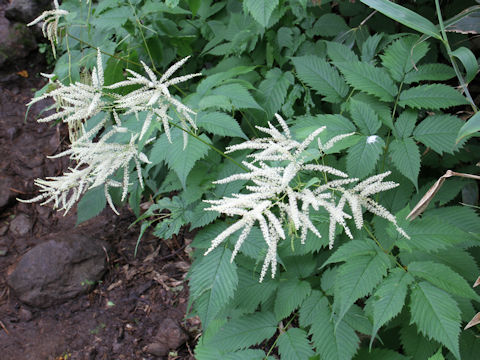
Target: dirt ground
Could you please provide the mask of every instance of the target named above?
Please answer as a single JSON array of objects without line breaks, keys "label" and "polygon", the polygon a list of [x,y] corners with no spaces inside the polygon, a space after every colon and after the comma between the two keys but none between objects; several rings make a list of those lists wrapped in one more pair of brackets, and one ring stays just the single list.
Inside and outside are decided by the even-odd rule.
[{"label": "dirt ground", "polygon": [[[9,196],[9,202],[0,212],[0,356],[1,360],[91,359],[193,359],[192,353],[199,328],[198,318],[186,319],[188,292],[184,279],[189,267],[188,234],[168,240],[160,240],[148,234],[142,238],[136,259],[133,254],[140,226],[129,227],[136,217],[126,206],[118,217],[108,208],[97,217],[75,228],[76,212],[64,216],[48,207],[19,203],[14,197],[29,198],[37,193],[33,184],[34,178],[59,175],[68,164],[65,160],[53,160],[45,158],[64,149],[68,137],[62,125],[39,124],[35,120],[46,103],[34,105],[25,120],[25,104],[31,99],[34,89],[40,88],[45,82],[38,75],[39,71],[45,71],[46,64],[40,62],[38,54],[33,54],[31,58],[10,68],[8,72],[0,73],[0,191]],[[68,237],[72,230],[102,239],[112,245],[108,257],[108,271],[92,292],[59,305],[44,309],[38,309],[22,304],[7,287],[6,278],[19,260],[29,249],[45,240],[45,236]],[[152,349],[152,344],[170,336],[169,341],[181,343],[178,349],[172,349],[169,355],[164,357],[151,355],[145,350]],[[9,225],[20,216],[29,219],[13,227]]]}]

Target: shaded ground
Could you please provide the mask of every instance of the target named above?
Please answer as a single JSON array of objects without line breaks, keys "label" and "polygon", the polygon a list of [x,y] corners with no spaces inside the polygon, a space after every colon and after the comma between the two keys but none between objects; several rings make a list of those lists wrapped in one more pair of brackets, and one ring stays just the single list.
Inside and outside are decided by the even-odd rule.
[{"label": "shaded ground", "polygon": [[[182,281],[189,268],[188,239],[183,236],[162,242],[148,234],[142,239],[136,259],[133,255],[139,227],[127,228],[136,218],[126,207],[117,218],[108,208],[99,216],[75,228],[75,212],[66,216],[35,204],[20,204],[14,197],[29,198],[35,194],[34,178],[58,175],[67,164],[61,160],[50,160],[45,157],[58,152],[65,146],[66,130],[60,125],[38,124],[34,119],[46,104],[36,104],[30,111],[28,118],[24,120],[25,106],[32,96],[33,89],[42,87],[44,81],[35,75],[46,67],[39,63],[35,54],[23,64],[19,63],[0,75],[0,199],[6,199],[6,205],[0,207],[0,355],[1,360],[26,359],[193,359],[191,351],[199,325],[196,319],[184,320],[187,304],[188,292]],[[6,278],[23,254],[48,236],[68,237],[74,231],[103,239],[112,246],[107,255],[108,272],[91,293],[47,309],[36,309],[20,303],[6,285]],[[180,343],[179,348],[168,356],[157,357],[146,352],[146,346],[154,354],[161,342]],[[16,73],[26,69],[29,75],[25,78]]]}]

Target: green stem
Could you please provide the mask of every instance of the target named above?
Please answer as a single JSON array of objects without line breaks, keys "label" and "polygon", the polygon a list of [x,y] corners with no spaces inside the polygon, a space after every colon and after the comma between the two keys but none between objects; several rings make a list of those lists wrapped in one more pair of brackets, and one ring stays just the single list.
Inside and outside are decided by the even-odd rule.
[{"label": "green stem", "polygon": [[155,62],[154,61],[149,48],[146,42],[146,40],[142,29],[142,25],[136,13],[135,7],[132,4],[130,0],[128,0],[129,4],[132,9],[134,16],[136,20],[136,25],[137,25],[141,36],[147,53],[149,57],[154,71],[156,72]]},{"label": "green stem", "polygon": [[445,46],[450,61],[453,67],[457,77],[463,90],[465,95],[470,103],[470,104],[475,114],[478,110],[469,91],[466,83],[454,58],[448,39],[443,21],[440,7],[439,0],[435,0],[437,15],[441,32],[443,45]]},{"label": "green stem", "polygon": [[383,252],[388,255],[392,257],[394,257],[393,258],[395,262],[402,270],[407,271],[405,268],[390,251],[386,250],[380,243],[376,238],[369,228],[364,224],[363,226],[364,228],[370,236],[376,243]]},{"label": "green stem", "polygon": [[[264,360],[268,360],[267,359],[275,347],[278,341],[279,337],[280,336],[278,336],[275,341],[270,348]],[[295,313],[285,326],[284,328],[288,328],[288,327],[291,323],[296,317],[296,315]]]}]

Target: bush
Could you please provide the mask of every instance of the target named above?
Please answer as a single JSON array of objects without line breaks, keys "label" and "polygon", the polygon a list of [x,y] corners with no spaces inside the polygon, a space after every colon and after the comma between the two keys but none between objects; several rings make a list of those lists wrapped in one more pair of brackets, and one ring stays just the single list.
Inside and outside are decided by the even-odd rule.
[{"label": "bush", "polygon": [[[55,100],[58,112],[39,121],[64,121],[70,130],[71,148],[56,156],[69,156],[76,164],[60,177],[36,180],[41,195],[29,201],[53,202],[55,207],[67,211],[78,201],[78,222],[96,216],[107,204],[114,210],[127,201],[142,223],[142,233],[152,225],[158,238],[169,238],[183,228],[198,229],[189,281],[193,315],[201,316],[203,331],[195,350],[197,359],[265,359],[277,354],[283,359],[412,359],[476,358],[476,329],[461,332],[460,325],[474,317],[479,297],[469,284],[476,279],[480,224],[475,208],[454,206],[469,187],[478,190],[472,179],[448,179],[433,202],[423,201],[422,218],[411,221],[404,219],[437,178],[449,168],[473,172],[479,142],[469,141],[478,120],[466,123],[455,114],[467,104],[477,111],[467,87],[476,73],[468,47],[452,50],[443,28],[459,22],[448,21],[438,29],[431,22],[439,13],[420,2],[406,5],[433,18],[429,20],[384,0],[362,1],[408,27],[402,27],[358,1],[254,0],[198,1],[106,0],[96,3],[67,0],[44,14],[46,36],[58,47],[54,74],[32,102],[49,96]],[[147,197],[154,201],[143,214],[139,203]],[[472,6],[461,19],[479,10]],[[455,88],[458,78],[466,96]],[[466,35],[454,34],[459,42],[467,39]],[[427,35],[416,35],[409,27]]]}]

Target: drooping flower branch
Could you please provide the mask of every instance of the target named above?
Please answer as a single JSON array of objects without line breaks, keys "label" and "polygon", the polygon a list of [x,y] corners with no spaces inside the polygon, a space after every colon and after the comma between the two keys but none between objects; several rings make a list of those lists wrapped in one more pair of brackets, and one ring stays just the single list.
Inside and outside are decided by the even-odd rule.
[{"label": "drooping flower branch", "polygon": [[[313,132],[301,143],[293,138],[287,125],[280,115],[275,114],[283,132],[278,131],[270,122],[268,128],[256,126],[260,130],[270,136],[252,140],[228,147],[227,152],[239,150],[258,150],[248,156],[252,161],[243,163],[250,171],[246,173],[236,174],[215,182],[219,185],[239,180],[247,180],[252,182],[245,187],[248,193],[240,193],[217,200],[206,200],[211,206],[205,210],[220,212],[227,215],[241,218],[217,236],[205,254],[205,256],[236,231],[242,230],[236,242],[231,260],[233,260],[254,225],[258,223],[268,248],[260,276],[261,282],[269,267],[273,278],[275,276],[277,257],[276,251],[279,241],[286,239],[284,224],[291,223],[300,233],[301,244],[304,244],[309,230],[319,237],[323,237],[310,219],[310,209],[318,210],[323,207],[330,215],[329,240],[329,248],[333,248],[336,224],[342,226],[348,237],[353,238],[346,221],[353,217],[355,225],[359,230],[363,225],[363,208],[393,223],[402,236],[409,237],[397,224],[395,217],[370,196],[393,188],[399,185],[390,181],[382,182],[389,172],[373,176],[359,183],[357,178],[349,178],[346,173],[329,166],[305,163],[305,150],[326,127],[322,127]],[[318,172],[341,178],[322,183],[312,190],[298,183],[295,179],[300,173],[313,175]],[[320,151],[325,152],[338,141],[353,134],[345,134],[333,138],[324,145],[318,141]],[[352,215],[343,210],[348,202]]]}]

